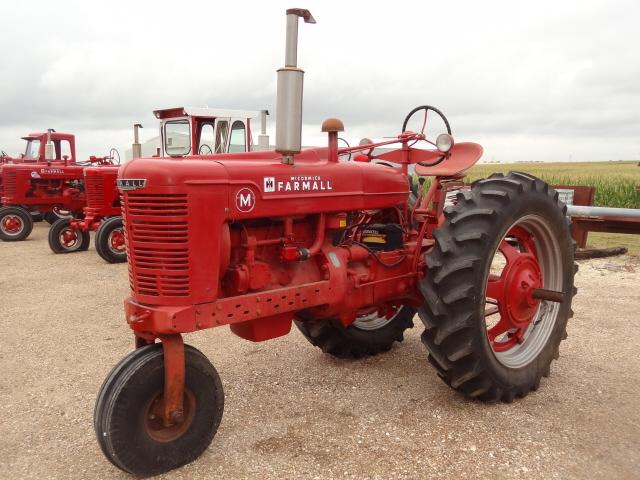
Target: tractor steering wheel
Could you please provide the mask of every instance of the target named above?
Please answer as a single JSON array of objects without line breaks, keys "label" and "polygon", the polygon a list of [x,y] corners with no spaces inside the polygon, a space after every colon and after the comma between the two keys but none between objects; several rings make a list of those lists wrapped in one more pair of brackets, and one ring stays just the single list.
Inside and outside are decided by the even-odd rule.
[{"label": "tractor steering wheel", "polygon": [[[213,152],[211,148],[207,143],[200,145],[198,152],[199,155],[206,154],[213,154]],[[208,153],[203,153],[203,149],[205,146],[208,150]]]},{"label": "tractor steering wheel", "polygon": [[[409,113],[405,118],[402,127],[402,132],[405,132],[410,119],[416,113],[424,109],[424,118],[420,132],[424,137],[424,131],[427,125],[427,117],[430,110],[436,113],[442,120],[446,126],[447,134],[451,136],[451,130],[449,122],[443,113],[437,108],[428,105],[425,105],[414,108]],[[427,167],[434,166],[440,163],[448,156],[445,154],[438,159],[430,163],[418,162],[419,165]],[[423,140],[437,148],[436,143],[426,138]]]},{"label": "tractor steering wheel", "polygon": [[[114,164],[120,165],[121,161],[120,155],[118,150],[115,148],[111,148],[108,156],[109,160]],[[117,155],[117,162],[115,162],[115,159]]]},{"label": "tractor steering wheel", "polygon": [[[339,137],[338,140],[338,142],[343,141],[347,148],[350,148],[350,145],[347,140],[341,137]],[[348,152],[348,156],[347,161],[350,161],[352,156],[352,152]],[[343,153],[342,155],[344,155]]]}]

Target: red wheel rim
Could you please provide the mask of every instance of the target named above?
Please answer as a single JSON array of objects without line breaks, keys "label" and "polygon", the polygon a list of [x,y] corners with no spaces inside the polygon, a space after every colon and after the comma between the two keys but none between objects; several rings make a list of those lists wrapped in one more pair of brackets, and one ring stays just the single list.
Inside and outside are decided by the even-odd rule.
[{"label": "red wheel rim", "polygon": [[10,214],[3,217],[1,225],[2,230],[5,234],[12,235],[16,235],[20,233],[24,228],[24,224],[21,218],[17,215]]},{"label": "red wheel rim", "polygon": [[71,228],[67,227],[68,228],[63,229],[60,235],[60,239],[61,243],[65,248],[69,249],[74,247],[78,242],[79,238],[75,230]]},{"label": "red wheel rim", "polygon": [[108,243],[112,251],[119,254],[125,252],[125,239],[124,234],[122,229],[116,229],[109,234]]},{"label": "red wheel rim", "polygon": [[487,336],[494,352],[505,352],[524,342],[525,335],[538,311],[540,301],[532,297],[533,290],[543,286],[543,277],[536,251],[533,235],[521,227],[516,226],[512,228],[500,243],[498,249],[504,259],[504,265],[499,273],[490,273],[486,287],[487,307],[485,311],[485,318],[487,322]]}]

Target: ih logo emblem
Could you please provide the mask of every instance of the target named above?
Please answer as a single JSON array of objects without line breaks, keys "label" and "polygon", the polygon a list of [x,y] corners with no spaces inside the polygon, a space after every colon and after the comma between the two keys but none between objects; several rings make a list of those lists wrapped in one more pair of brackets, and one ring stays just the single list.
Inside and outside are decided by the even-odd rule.
[{"label": "ih logo emblem", "polygon": [[236,207],[240,212],[247,213],[253,210],[255,206],[256,202],[256,198],[254,193],[251,189],[247,188],[242,188],[237,192],[236,197]]},{"label": "ih logo emblem", "polygon": [[275,177],[264,177],[264,192],[275,192]]},{"label": "ih logo emblem", "polygon": [[134,190],[144,188],[146,184],[146,179],[117,179],[117,187],[122,191]]}]

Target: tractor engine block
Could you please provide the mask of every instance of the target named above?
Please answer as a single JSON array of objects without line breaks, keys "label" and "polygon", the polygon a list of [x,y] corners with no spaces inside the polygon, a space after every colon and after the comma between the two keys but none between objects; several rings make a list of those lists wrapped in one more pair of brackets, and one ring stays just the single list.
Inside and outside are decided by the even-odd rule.
[{"label": "tractor engine block", "polygon": [[[228,324],[236,334],[254,341],[264,340],[288,333],[294,318],[316,319],[337,318],[347,327],[363,311],[402,303],[421,304],[415,288],[417,277],[412,255],[408,255],[405,245],[415,233],[406,227],[408,186],[407,177],[399,170],[388,166],[356,163],[335,163],[328,160],[326,148],[302,152],[296,161],[300,168],[295,176],[281,174],[282,165],[274,160],[275,152],[243,153],[241,162],[232,153],[217,161],[178,159],[163,162],[141,159],[121,167],[120,174],[132,296],[126,303],[129,322],[138,335],[150,337],[158,333],[179,333]],[[167,165],[180,161],[182,167],[169,176]]]}]

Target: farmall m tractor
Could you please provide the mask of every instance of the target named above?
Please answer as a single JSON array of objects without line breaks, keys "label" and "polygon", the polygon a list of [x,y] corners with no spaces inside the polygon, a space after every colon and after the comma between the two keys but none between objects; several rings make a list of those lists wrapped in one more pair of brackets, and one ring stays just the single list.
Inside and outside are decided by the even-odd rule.
[{"label": "farmall m tractor", "polygon": [[[84,168],[84,189],[86,204],[81,217],[60,219],[52,225],[48,238],[51,250],[55,253],[70,253],[87,249],[90,241],[90,232],[95,231],[95,248],[99,255],[108,263],[118,263],[127,261],[119,192],[116,186],[117,167],[100,166]],[[258,117],[262,112],[262,132],[266,127],[266,112],[184,107],[179,107],[154,111],[154,116],[160,120],[160,138],[161,148],[157,156],[168,157],[180,157],[193,152],[210,154],[214,153],[247,152],[253,149],[251,141],[251,119]],[[133,158],[139,158],[141,154],[141,145],[138,140],[138,130],[141,125],[135,124],[134,129]]]},{"label": "farmall m tractor", "polygon": [[[71,163],[75,163],[75,139],[73,135],[56,132],[52,129],[45,132],[33,133],[21,138],[27,142],[25,152],[16,157],[12,157],[2,150],[0,153],[0,201],[2,198],[2,168],[4,164],[45,164],[54,159],[63,160],[65,156]],[[30,208],[30,213],[34,221],[40,221],[44,219],[50,224],[59,218],[63,217],[65,212],[60,212],[56,209],[42,214],[36,210]]]},{"label": "farmall m tractor", "polygon": [[[571,314],[574,275],[573,248],[564,209],[555,191],[539,179],[522,173],[492,176],[457,194],[455,205],[442,209],[445,192],[460,187],[464,172],[480,158],[483,149],[475,143],[455,143],[449,131],[433,139],[404,127],[395,139],[340,150],[336,144],[343,123],[331,118],[321,126],[328,136],[328,147],[301,150],[302,72],[296,65],[298,18],[314,23],[308,10],[287,10],[286,66],[278,71],[276,151],[180,157],[167,161],[140,158],[120,168],[131,295],[125,302],[125,318],[134,332],[137,348],[119,362],[103,383],[96,401],[94,423],[98,441],[106,457],[117,467],[140,476],[161,473],[194,460],[210,445],[222,418],[224,398],[221,381],[214,367],[200,351],[182,342],[185,333],[227,325],[239,337],[258,342],[288,334],[293,323],[311,344],[340,359],[365,357],[389,350],[412,325],[416,311],[424,324],[422,339],[430,362],[443,382],[467,397],[487,401],[511,401],[538,388],[542,377],[548,375]],[[409,166],[421,177],[431,177],[430,188],[410,205]],[[444,115],[426,105],[411,112],[424,118]],[[398,146],[376,156],[374,147]],[[338,161],[347,153],[358,153],[352,161]]]},{"label": "farmall m tractor", "polygon": [[[44,218],[51,224],[68,215],[81,215],[85,204],[83,169],[89,165],[113,165],[113,155],[102,157],[91,156],[87,161],[78,162],[75,153],[75,136],[49,130],[48,132],[27,136],[27,152],[15,162],[7,163],[1,166],[0,174],[1,180],[0,239],[4,241],[18,241],[26,239],[33,229],[33,214],[37,212],[44,214]],[[83,243],[78,242],[78,249]]]}]

